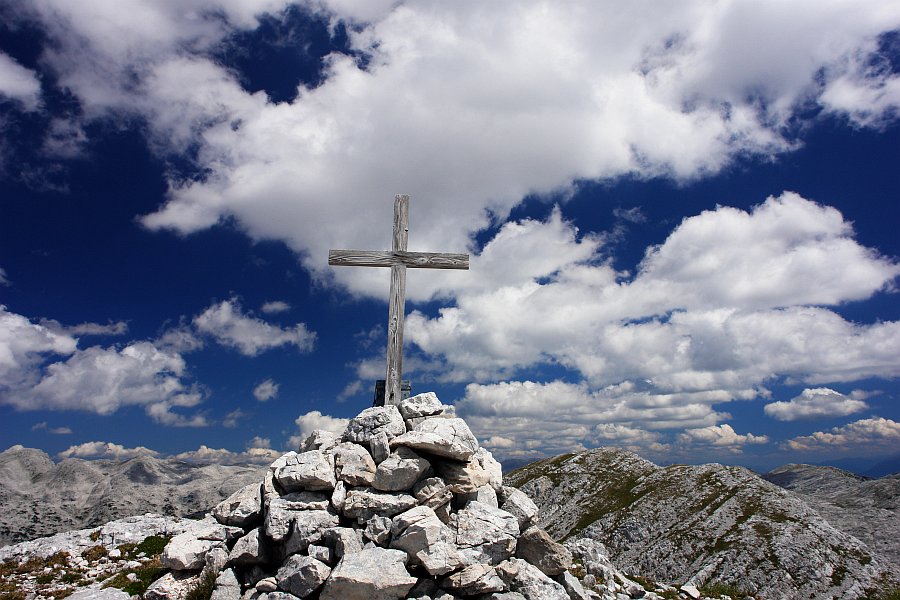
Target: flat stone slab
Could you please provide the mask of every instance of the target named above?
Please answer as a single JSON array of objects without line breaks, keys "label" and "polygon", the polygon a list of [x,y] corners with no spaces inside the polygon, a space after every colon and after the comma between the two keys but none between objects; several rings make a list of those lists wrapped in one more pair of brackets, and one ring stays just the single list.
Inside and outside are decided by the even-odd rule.
[{"label": "flat stone slab", "polygon": [[434,392],[426,392],[401,401],[398,408],[403,418],[408,419],[431,416],[443,413],[446,407],[440,401]]},{"label": "flat stone slab", "polygon": [[477,440],[463,419],[457,418],[448,419],[428,419],[417,425],[414,429],[391,440],[390,445],[391,449],[401,446],[405,446],[438,456],[464,462],[474,455],[479,446]]},{"label": "flat stone slab", "polygon": [[405,566],[407,555],[404,551],[374,547],[357,553],[345,555],[332,572],[321,592],[320,600],[398,600],[405,597],[407,593],[417,582],[417,578],[410,575]]}]

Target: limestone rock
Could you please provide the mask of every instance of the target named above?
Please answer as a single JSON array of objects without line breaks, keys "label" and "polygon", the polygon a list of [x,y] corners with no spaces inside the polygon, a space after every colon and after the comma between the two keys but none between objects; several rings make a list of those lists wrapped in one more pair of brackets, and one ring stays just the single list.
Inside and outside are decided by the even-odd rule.
[{"label": "limestone rock", "polygon": [[143,596],[144,600],[181,600],[186,597],[187,593],[196,585],[199,580],[199,576],[195,573],[180,571],[173,571],[166,574],[154,582],[148,587]]},{"label": "limestone rock", "polygon": [[252,483],[245,486],[220,503],[213,509],[212,514],[219,523],[245,528],[254,524],[261,517],[261,496],[259,483]]},{"label": "limestone rock", "polygon": [[535,503],[522,491],[512,487],[503,486],[501,493],[503,500],[500,507],[516,517],[519,523],[520,529],[523,531],[532,524],[538,515],[538,509]]},{"label": "limestone rock", "polygon": [[222,542],[219,546],[215,546],[207,552],[204,562],[204,566],[201,572],[201,578],[210,574],[218,573],[224,569],[228,560],[229,552],[225,544]]},{"label": "limestone rock", "polygon": [[334,509],[339,512],[343,511],[347,493],[347,488],[345,483],[339,480],[336,484],[330,499],[331,504]]},{"label": "limestone rock", "polygon": [[495,508],[499,508],[499,504],[497,494],[490,485],[486,485],[479,487],[474,491],[463,495],[463,497],[466,502],[477,501]]},{"label": "limestone rock", "polygon": [[424,506],[418,506],[394,517],[391,530],[392,537],[391,548],[401,549],[407,552],[414,564],[421,564],[430,575],[442,575],[454,570],[463,564],[456,547],[454,532],[440,521],[432,509]]},{"label": "limestone rock", "polygon": [[442,457],[462,461],[467,460],[478,450],[478,442],[465,422],[458,417],[448,419],[428,419],[417,425],[413,430],[396,437],[389,442],[392,449],[398,446],[406,446]]},{"label": "limestone rock", "polygon": [[313,511],[320,512],[329,510],[329,501],[326,496],[319,494],[312,494],[308,492],[300,492],[271,500],[267,509],[265,517],[265,531],[274,541],[279,542],[283,541],[289,533],[292,521],[301,513]]},{"label": "limestone rock", "polygon": [[320,600],[394,600],[403,598],[416,583],[417,579],[409,574],[405,567],[406,555],[404,551],[375,547],[353,554],[348,554],[337,565],[326,582],[320,596]]},{"label": "limestone rock", "polygon": [[384,431],[380,431],[374,435],[369,439],[369,449],[375,463],[379,464],[389,456],[390,452],[389,441],[388,437]]},{"label": "limestone rock", "polygon": [[356,417],[351,419],[343,435],[345,440],[361,444],[368,445],[371,438],[383,432],[389,440],[405,433],[406,429],[403,419],[397,407],[393,405],[372,407],[364,410]]},{"label": "limestone rock", "polygon": [[511,590],[520,593],[528,600],[571,600],[562,585],[552,580],[536,567],[521,559],[513,558],[499,564],[496,569],[498,574]]},{"label": "limestone rock", "polygon": [[568,571],[564,571],[554,579],[562,585],[571,600],[591,600],[591,598],[580,581]]},{"label": "limestone rock", "polygon": [[115,588],[93,589],[89,588],[76,591],[66,598],[77,600],[130,600],[130,595],[122,590]]},{"label": "limestone rock", "polygon": [[278,467],[275,471],[275,478],[279,485],[287,492],[302,490],[310,491],[317,490],[333,490],[336,483],[334,464],[332,455],[319,450],[312,450],[295,455],[284,466]]},{"label": "limestone rock", "polygon": [[363,548],[363,538],[361,530],[344,527],[333,527],[324,531],[324,538],[334,549],[335,554],[338,559],[342,559],[345,555],[360,552]]},{"label": "limestone rock", "polygon": [[514,516],[500,509],[491,507],[476,501],[468,503],[464,509],[458,512],[452,522],[455,522],[457,533],[456,543],[465,564],[485,563],[495,565],[513,556],[516,546],[516,539],[519,534],[518,522]]},{"label": "limestone rock", "polygon": [[177,571],[201,569],[204,565],[206,554],[221,542],[229,541],[239,533],[243,534],[242,530],[222,525],[210,518],[195,523],[191,528],[173,537],[165,548],[160,558],[161,563],[166,567]]},{"label": "limestone rock", "polygon": [[298,511],[292,520],[293,527],[285,544],[285,554],[291,554],[305,551],[310,544],[320,541],[323,537],[324,531],[331,527],[338,526],[339,518],[335,511],[329,510]]},{"label": "limestone rock", "polygon": [[434,509],[446,504],[452,499],[453,495],[448,485],[440,477],[431,477],[418,482],[413,488],[413,493],[419,503]]},{"label": "limestone rock", "polygon": [[301,598],[305,598],[321,587],[331,573],[331,569],[322,562],[308,556],[295,554],[288,557],[277,571],[276,578],[278,588]]},{"label": "limestone rock", "polygon": [[567,548],[556,542],[542,529],[532,526],[520,535],[517,543],[516,556],[539,568],[545,574],[552,577],[559,575],[572,566],[573,559],[572,554]]},{"label": "limestone rock", "polygon": [[355,518],[364,522],[376,515],[380,516],[391,517],[417,505],[416,499],[408,494],[399,493],[395,494],[377,491],[370,488],[353,489],[347,494],[343,514],[349,518]]},{"label": "limestone rock", "polygon": [[270,559],[271,551],[267,537],[266,539],[262,526],[254,529],[238,540],[228,556],[227,564],[231,566],[244,566],[267,563]]},{"label": "limestone rock", "polygon": [[471,596],[496,592],[501,592],[509,588],[498,575],[494,567],[483,564],[473,564],[442,579],[440,583],[441,587],[464,596]]},{"label": "limestone rock", "polygon": [[446,483],[452,492],[459,494],[469,494],[481,487],[489,484],[491,477],[490,473],[482,468],[476,460],[472,459],[466,462],[452,461],[445,461],[437,464],[437,473]]},{"label": "limestone rock", "polygon": [[299,452],[305,452],[311,450],[320,450],[325,451],[335,446],[336,442],[336,437],[334,433],[324,430],[314,430],[304,441],[300,447]]},{"label": "limestone rock", "polygon": [[316,544],[310,544],[307,548],[307,553],[310,557],[320,561],[330,566],[333,565],[336,561],[334,550],[330,547]]},{"label": "limestone rock", "polygon": [[216,578],[214,588],[210,600],[240,600],[241,594],[241,587],[232,569],[226,569]]},{"label": "limestone rock", "polygon": [[273,576],[269,576],[271,577],[266,577],[257,582],[255,586],[256,591],[265,593],[277,591],[277,579]]},{"label": "limestone rock", "polygon": [[701,599],[701,594],[697,587],[691,584],[685,584],[679,587],[679,591],[686,595],[688,597],[694,599]]},{"label": "limestone rock", "polygon": [[385,491],[403,491],[410,490],[417,481],[431,469],[430,463],[411,449],[403,446],[399,447],[377,466],[372,485],[375,489]]},{"label": "limestone rock", "polygon": [[403,419],[411,419],[419,417],[425,417],[439,414],[444,412],[445,407],[433,392],[428,392],[414,396],[400,402],[398,407]]},{"label": "limestone rock", "polygon": [[474,458],[478,463],[481,468],[489,474],[489,485],[498,493],[503,486],[502,464],[494,458],[492,453],[480,446],[474,454]]},{"label": "limestone rock", "polygon": [[369,452],[361,445],[350,442],[345,442],[333,447],[335,470],[338,478],[352,486],[367,486],[371,485],[376,475],[376,465]]},{"label": "limestone rock", "polygon": [[378,545],[383,546],[389,541],[391,533],[392,521],[390,518],[376,515],[367,521],[364,532],[364,536]]}]

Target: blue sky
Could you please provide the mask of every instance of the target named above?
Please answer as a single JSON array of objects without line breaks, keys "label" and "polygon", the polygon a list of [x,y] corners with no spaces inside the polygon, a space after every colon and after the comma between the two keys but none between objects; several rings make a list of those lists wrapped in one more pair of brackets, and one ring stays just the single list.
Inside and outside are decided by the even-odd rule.
[{"label": "blue sky", "polygon": [[787,462],[873,461],[900,450],[900,305],[898,301],[900,197],[900,5],[894,2],[823,2],[545,3],[313,2],[193,0],[174,4],[5,0],[0,3],[0,347],[0,444],[42,448],[56,457],[125,457],[141,452],[205,461],[269,460],[317,427],[335,428],[370,404],[374,380],[383,377],[388,272],[327,266],[328,248],[389,248],[393,195],[411,195],[409,249],[471,253],[470,271],[409,271],[404,373],[416,392],[435,391],[462,416],[496,457],[521,460],[601,445],[624,446],[660,463],[720,461],[767,469]]}]

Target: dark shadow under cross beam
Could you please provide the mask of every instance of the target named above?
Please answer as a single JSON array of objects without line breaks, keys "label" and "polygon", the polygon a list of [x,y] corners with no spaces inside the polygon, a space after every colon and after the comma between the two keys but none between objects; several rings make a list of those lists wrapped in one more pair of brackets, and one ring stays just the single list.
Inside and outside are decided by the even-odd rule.
[{"label": "dark shadow under cross beam", "polygon": [[469,266],[469,254],[421,252],[407,252],[408,228],[408,213],[409,195],[395,195],[392,246],[392,251],[342,250],[329,250],[328,265],[336,266],[391,267],[391,277],[389,307],[388,340],[385,404],[399,404],[401,400],[403,325],[405,313],[405,300],[406,268],[458,269],[467,270]]}]

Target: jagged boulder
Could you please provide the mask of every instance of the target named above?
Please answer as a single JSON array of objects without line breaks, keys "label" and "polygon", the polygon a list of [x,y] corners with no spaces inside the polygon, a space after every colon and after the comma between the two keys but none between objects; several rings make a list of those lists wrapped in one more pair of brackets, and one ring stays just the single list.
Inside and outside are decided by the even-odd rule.
[{"label": "jagged boulder", "polygon": [[308,556],[295,554],[288,557],[280,567],[275,577],[278,589],[292,594],[301,598],[307,597],[320,587],[327,579],[332,570],[325,564]]},{"label": "jagged boulder", "polygon": [[252,483],[245,486],[220,503],[211,512],[218,522],[223,524],[245,528],[255,523],[260,518],[262,509],[259,483]]},{"label": "jagged boulder", "polygon": [[552,577],[561,574],[571,567],[573,562],[572,553],[562,545],[553,541],[545,531],[534,525],[521,534],[517,543],[516,556],[536,566],[545,574]]},{"label": "jagged boulder", "polygon": [[389,440],[406,433],[406,425],[397,407],[392,405],[373,407],[364,410],[356,417],[351,419],[342,437],[346,440],[360,444],[367,445],[372,438],[383,433]]}]

